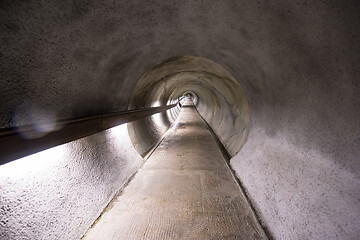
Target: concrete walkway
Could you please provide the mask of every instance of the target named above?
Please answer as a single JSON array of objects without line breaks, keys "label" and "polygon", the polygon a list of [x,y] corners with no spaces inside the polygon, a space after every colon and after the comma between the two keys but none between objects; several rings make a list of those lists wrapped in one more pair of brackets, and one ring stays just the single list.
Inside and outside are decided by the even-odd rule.
[{"label": "concrete walkway", "polygon": [[89,230],[84,239],[88,240],[93,239],[124,239],[128,240],[133,239],[207,239],[267,239],[231,173],[215,141],[207,127],[191,103],[187,102],[182,108],[178,120],[163,141],[150,157],[121,194],[114,199],[99,221]]}]

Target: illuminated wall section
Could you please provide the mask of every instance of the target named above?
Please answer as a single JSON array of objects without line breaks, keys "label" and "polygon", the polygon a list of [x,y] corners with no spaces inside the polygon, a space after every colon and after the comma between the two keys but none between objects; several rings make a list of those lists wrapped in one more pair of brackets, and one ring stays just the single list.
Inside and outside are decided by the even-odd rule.
[{"label": "illuminated wall section", "polygon": [[97,218],[108,203],[126,181],[138,168],[142,162],[142,158],[134,149],[128,136],[126,123],[103,132],[43,151],[39,153],[0,166],[0,239],[18,239],[19,235],[23,239],[79,239]]}]

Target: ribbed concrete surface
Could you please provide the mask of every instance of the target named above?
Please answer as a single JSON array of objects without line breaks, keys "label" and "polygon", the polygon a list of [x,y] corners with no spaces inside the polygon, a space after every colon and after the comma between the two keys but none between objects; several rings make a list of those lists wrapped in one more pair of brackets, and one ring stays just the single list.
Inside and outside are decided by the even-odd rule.
[{"label": "ribbed concrete surface", "polygon": [[88,240],[93,239],[267,239],[261,227],[258,223],[238,185],[235,181],[214,139],[194,107],[187,106],[182,108],[177,122],[161,144],[147,161],[134,178],[119,196],[115,198],[98,222],[89,230],[84,239]]}]

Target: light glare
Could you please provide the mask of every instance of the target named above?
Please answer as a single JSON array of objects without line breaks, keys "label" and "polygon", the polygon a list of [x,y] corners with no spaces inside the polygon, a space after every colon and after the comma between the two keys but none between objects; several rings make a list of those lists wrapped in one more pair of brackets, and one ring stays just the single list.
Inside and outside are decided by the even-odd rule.
[{"label": "light glare", "polygon": [[17,178],[26,175],[30,173],[32,174],[37,174],[47,169],[47,166],[53,165],[52,163],[55,161],[60,160],[63,156],[66,150],[66,144],[58,146],[27,156],[0,166],[0,176],[7,176]]}]

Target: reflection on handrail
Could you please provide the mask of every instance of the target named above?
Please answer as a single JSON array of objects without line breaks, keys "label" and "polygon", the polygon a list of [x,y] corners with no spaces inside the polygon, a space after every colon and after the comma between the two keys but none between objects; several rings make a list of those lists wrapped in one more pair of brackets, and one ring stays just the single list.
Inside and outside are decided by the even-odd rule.
[{"label": "reflection on handrail", "polygon": [[[70,142],[83,137],[100,132],[118,125],[140,119],[175,107],[178,103],[170,105],[137,109],[119,112],[115,113],[84,118],[71,119],[59,121],[56,123],[57,129],[43,136],[36,138],[27,138],[23,136],[31,136],[31,132],[35,131],[33,126],[26,126],[14,127],[0,130],[0,165],[4,164],[25,156],[36,153],[55,146]],[[43,123],[46,124],[54,124],[52,123]]]}]

